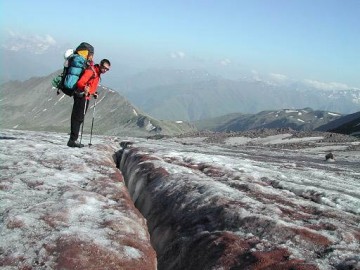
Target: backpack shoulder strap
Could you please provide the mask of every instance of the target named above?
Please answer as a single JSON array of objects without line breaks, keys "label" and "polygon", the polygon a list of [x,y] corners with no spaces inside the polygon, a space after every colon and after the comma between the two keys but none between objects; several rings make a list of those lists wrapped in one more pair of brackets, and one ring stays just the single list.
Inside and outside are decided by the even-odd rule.
[{"label": "backpack shoulder strap", "polygon": [[96,72],[93,66],[91,64],[89,67],[92,71],[93,73],[90,79],[94,79],[96,76]]},{"label": "backpack shoulder strap", "polygon": [[87,80],[86,84],[87,84],[96,77],[96,72],[93,66],[92,65],[88,65],[83,71],[81,75],[86,71],[84,70],[92,70],[92,74],[90,78]]}]

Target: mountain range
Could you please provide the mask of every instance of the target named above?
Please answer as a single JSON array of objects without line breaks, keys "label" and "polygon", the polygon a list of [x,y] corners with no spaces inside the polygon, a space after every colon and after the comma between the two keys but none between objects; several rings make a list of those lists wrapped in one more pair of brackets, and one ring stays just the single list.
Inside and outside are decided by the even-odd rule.
[{"label": "mountain range", "polygon": [[319,89],[306,83],[296,82],[285,84],[278,84],[267,81],[241,80],[232,80],[210,74],[200,70],[172,70],[160,69],[158,70],[149,70],[129,77],[120,82],[117,89],[135,105],[154,117],[159,119],[193,121],[221,116],[226,114],[237,113],[253,114],[268,110],[276,110],[284,108],[296,109],[309,107],[318,110],[337,112],[344,114],[349,114],[360,110],[360,89],[355,88],[345,89]]},{"label": "mountain range", "polygon": [[[69,131],[70,127],[70,118],[72,107],[73,99],[63,94],[57,95],[56,90],[51,85],[52,79],[61,72],[59,71],[44,77],[34,77],[23,82],[19,81],[12,81],[2,84],[0,90],[1,98],[0,102],[1,112],[0,124],[2,128],[10,128],[28,130],[39,130],[63,132]],[[94,121],[93,134],[121,135],[146,136],[159,133],[171,135],[186,132],[193,131],[194,127],[187,123],[180,121],[164,121],[153,118],[134,106],[125,98],[115,91],[104,86],[100,85],[98,89],[99,95],[97,102],[95,114],[93,114],[94,110],[94,101],[91,101],[89,109],[85,119],[85,124],[84,131],[89,132],[93,116]]]},{"label": "mountain range", "polygon": [[286,127],[295,130],[310,131],[335,120],[341,118],[341,114],[337,113],[315,110],[307,108],[297,110],[289,109],[269,111],[265,111],[255,114],[240,114],[236,113],[205,120],[201,120],[194,122],[196,127],[201,130],[209,130],[218,132],[239,131],[244,131],[252,129],[275,128],[282,128]]},{"label": "mountain range", "polygon": [[353,134],[360,135],[360,111],[353,114],[346,115],[319,127],[315,130],[323,131],[327,131],[345,134]]},{"label": "mountain range", "polygon": [[[140,74],[121,86],[119,92],[101,85],[98,90],[100,94],[96,107],[96,114],[93,115],[94,105],[93,101],[85,119],[85,132],[89,132],[93,116],[94,117],[94,134],[149,136],[156,134],[173,135],[201,130],[209,130],[219,132],[228,132],[267,128],[290,128],[296,130],[332,130],[336,132],[349,134],[360,131],[360,118],[357,112],[352,117],[347,114],[324,110],[316,110],[311,108],[295,109],[290,108],[286,109],[265,110],[257,113],[223,113],[239,105],[238,111],[244,106],[248,108],[261,108],[270,98],[270,86],[263,83],[225,81],[229,84],[219,85],[225,80],[204,72],[175,72],[163,71],[161,76],[156,76],[157,72],[152,71]],[[2,98],[0,99],[1,113],[0,124],[2,128],[56,131],[65,132],[69,130],[72,99],[63,94],[57,95],[56,90],[52,88],[51,81],[60,71],[42,77],[34,77],[25,81],[10,81],[1,85],[0,92]],[[301,95],[297,91],[292,92],[288,91],[279,96],[275,96],[275,86],[273,86],[273,102],[280,105],[286,99],[288,103],[292,99],[304,102],[308,98],[306,94]],[[340,102],[337,106],[349,105],[352,97],[353,106],[358,101],[356,90],[350,91],[337,92],[337,96],[328,96]],[[267,95],[266,99],[251,103],[244,93],[236,88],[239,84],[250,87],[245,91],[251,96]],[[202,91],[194,91],[194,96],[183,90],[192,85],[203,85]],[[126,97],[135,97],[138,93],[144,102],[136,107]],[[229,101],[228,106],[210,106],[222,98]],[[153,95],[152,91],[144,92],[147,80],[153,82],[148,84],[157,94]],[[164,115],[165,120],[145,112],[148,108],[153,113]],[[200,118],[201,120],[191,121],[171,120],[175,119],[190,118]],[[179,92],[170,87],[176,78]],[[222,116],[206,118],[202,117],[218,114]],[[239,102],[235,97],[244,95],[243,99]],[[197,98],[203,92],[204,99]],[[294,92],[299,94],[299,98],[294,97]],[[209,92],[204,86],[209,86]]]},{"label": "mountain range", "polygon": [[[139,72],[122,66],[118,59],[114,59],[114,64],[112,76],[106,76],[105,82],[111,83],[113,89],[118,92],[130,102],[146,114],[158,119],[177,121],[194,121],[216,117],[234,113],[255,114],[263,111],[276,110],[287,108],[296,109],[309,107],[315,110],[337,112],[344,115],[360,111],[360,89],[352,87],[339,83],[327,83],[307,80],[297,81],[282,77],[267,76],[249,76],[244,73],[230,76],[214,70],[194,69],[152,68]],[[0,52],[3,59],[2,64],[2,71],[0,75],[0,84],[12,80],[23,80],[36,76],[47,76],[50,72],[60,68],[63,62],[63,52],[68,45],[63,45],[48,43],[39,47],[37,44],[28,41],[22,48],[15,50],[14,45],[20,46],[17,42],[9,46],[0,48]]]}]

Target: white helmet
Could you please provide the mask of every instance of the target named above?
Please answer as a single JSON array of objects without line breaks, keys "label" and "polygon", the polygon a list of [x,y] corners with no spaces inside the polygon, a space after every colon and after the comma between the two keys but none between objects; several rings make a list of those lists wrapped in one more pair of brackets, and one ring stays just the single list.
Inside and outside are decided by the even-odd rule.
[{"label": "white helmet", "polygon": [[73,49],[69,49],[65,51],[67,52],[64,53],[64,59],[68,59],[74,52],[74,50]]}]

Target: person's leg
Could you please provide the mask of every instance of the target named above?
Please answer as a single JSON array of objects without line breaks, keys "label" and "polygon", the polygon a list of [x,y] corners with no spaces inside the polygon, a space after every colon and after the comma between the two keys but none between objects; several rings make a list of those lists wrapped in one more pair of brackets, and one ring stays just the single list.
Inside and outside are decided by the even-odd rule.
[{"label": "person's leg", "polygon": [[[89,100],[86,100],[85,103],[84,111],[83,116],[85,117],[89,104]],[[81,144],[83,132],[84,126],[84,120],[83,118],[81,130],[80,143]]]},{"label": "person's leg", "polygon": [[74,102],[71,117],[71,130],[70,137],[68,145],[74,147],[79,147],[75,142],[78,138],[81,125],[84,120],[84,115],[86,100],[82,97],[78,97],[74,95]]}]

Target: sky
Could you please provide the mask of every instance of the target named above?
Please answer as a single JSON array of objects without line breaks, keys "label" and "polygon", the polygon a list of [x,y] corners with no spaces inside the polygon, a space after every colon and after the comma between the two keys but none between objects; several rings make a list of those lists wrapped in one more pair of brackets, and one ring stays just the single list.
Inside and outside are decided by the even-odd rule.
[{"label": "sky", "polygon": [[279,80],[296,79],[319,83],[330,83],[360,88],[360,49],[360,0],[354,0],[235,0],[191,0],[117,1],[113,0],[96,1],[88,0],[85,5],[83,1],[1,0],[1,45],[8,48],[16,41],[34,41],[42,44],[38,48],[45,50],[49,47],[76,47],[81,41],[86,41],[95,46],[95,61],[106,57],[116,63],[112,76],[129,70],[153,67],[191,68],[200,68],[240,77],[253,76],[267,76]]}]

